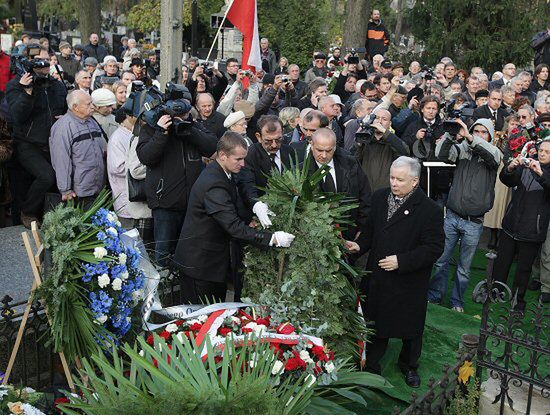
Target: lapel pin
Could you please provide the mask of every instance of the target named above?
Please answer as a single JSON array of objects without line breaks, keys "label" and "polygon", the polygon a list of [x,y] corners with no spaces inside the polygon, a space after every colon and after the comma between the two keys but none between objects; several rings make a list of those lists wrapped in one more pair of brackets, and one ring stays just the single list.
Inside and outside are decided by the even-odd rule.
[{"label": "lapel pin", "polygon": [[404,213],[406,215],[410,214],[409,213],[409,210],[405,210]]}]

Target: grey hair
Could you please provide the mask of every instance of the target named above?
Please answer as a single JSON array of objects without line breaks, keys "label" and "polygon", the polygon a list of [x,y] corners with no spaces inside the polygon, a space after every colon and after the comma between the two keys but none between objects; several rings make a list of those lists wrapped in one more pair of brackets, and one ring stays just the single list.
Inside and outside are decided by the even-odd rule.
[{"label": "grey hair", "polygon": [[484,73],[477,75],[478,80],[481,82],[481,81],[485,81],[488,80],[488,75]]},{"label": "grey hair", "polygon": [[410,157],[404,156],[400,156],[391,164],[391,169],[405,167],[409,168],[409,173],[410,177],[415,178],[417,177],[420,178],[421,172],[421,165],[418,159]]},{"label": "grey hair", "polygon": [[527,77],[532,78],[531,72],[530,74],[528,71],[524,71],[520,72],[517,76],[520,78]]},{"label": "grey hair", "polygon": [[536,117],[537,114],[536,113],[535,109],[528,104],[525,104],[518,108],[518,111],[524,109],[522,110],[526,110],[531,116]]},{"label": "grey hair", "polygon": [[544,97],[540,98],[539,98],[534,102],[534,106],[533,104],[535,110],[538,110],[539,107],[546,104],[546,98]]},{"label": "grey hair", "polygon": [[268,38],[264,38],[266,37],[262,38],[261,38],[260,42],[265,41],[269,41]]},{"label": "grey hair", "polygon": [[319,99],[318,104],[318,109],[322,111],[325,106],[329,104],[329,100],[330,101],[334,102],[334,99],[332,97],[328,96],[323,96]]},{"label": "grey hair", "polygon": [[76,105],[80,104],[80,98],[84,96],[83,94],[89,95],[87,93],[81,90],[73,90],[67,95],[66,100],[69,110],[72,110],[73,106]]},{"label": "grey hair", "polygon": [[503,95],[506,94],[515,93],[514,89],[509,85],[504,85],[501,89],[501,91]]},{"label": "grey hair", "polygon": [[79,70],[75,75],[75,81],[79,81],[85,75],[90,73],[86,70]]},{"label": "grey hair", "polygon": [[285,107],[280,111],[279,116],[279,117],[283,123],[284,127],[288,124],[289,120],[293,120],[298,117],[300,116],[300,111],[298,108],[294,107]]},{"label": "grey hair", "polygon": [[352,104],[351,109],[351,113],[357,116],[357,110],[367,102],[367,100],[365,99],[358,99]]}]

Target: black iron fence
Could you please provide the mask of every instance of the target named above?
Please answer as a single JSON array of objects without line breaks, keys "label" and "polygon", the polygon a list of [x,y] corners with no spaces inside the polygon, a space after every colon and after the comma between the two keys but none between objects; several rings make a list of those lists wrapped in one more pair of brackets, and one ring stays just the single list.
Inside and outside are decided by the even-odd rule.
[{"label": "black iron fence", "polygon": [[520,410],[527,415],[531,413],[534,398],[538,394],[545,402],[544,406],[550,409],[550,308],[541,303],[529,305],[524,312],[517,308],[516,297],[506,285],[490,278],[476,287],[475,295],[484,303],[482,317],[476,363],[477,365],[476,378],[481,379],[485,368],[489,376],[497,381],[499,389],[493,399],[493,405],[498,405],[499,414],[504,414],[507,404],[513,411],[515,402],[511,395],[512,389],[516,388],[519,395],[526,398],[526,406]]},{"label": "black iron fence", "polygon": [[[58,360],[55,356],[51,347],[45,345],[49,328],[48,321],[41,302],[34,302],[24,330],[22,340],[9,382],[16,385],[20,384],[34,388],[44,390],[53,386]],[[14,346],[21,322],[26,301],[20,302],[14,302],[12,297],[5,295],[0,301],[0,369],[5,370],[7,366]]]}]

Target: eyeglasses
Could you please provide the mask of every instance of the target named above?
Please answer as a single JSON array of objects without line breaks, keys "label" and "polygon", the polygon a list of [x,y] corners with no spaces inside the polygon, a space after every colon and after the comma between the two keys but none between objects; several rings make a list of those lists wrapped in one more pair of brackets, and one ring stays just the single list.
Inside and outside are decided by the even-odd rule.
[{"label": "eyeglasses", "polygon": [[477,134],[481,134],[485,135],[489,134],[489,132],[484,130],[475,129],[474,128],[473,133]]},{"label": "eyeglasses", "polygon": [[282,138],[276,138],[278,139],[266,140],[264,138],[263,142],[267,145],[278,144],[282,142]]}]

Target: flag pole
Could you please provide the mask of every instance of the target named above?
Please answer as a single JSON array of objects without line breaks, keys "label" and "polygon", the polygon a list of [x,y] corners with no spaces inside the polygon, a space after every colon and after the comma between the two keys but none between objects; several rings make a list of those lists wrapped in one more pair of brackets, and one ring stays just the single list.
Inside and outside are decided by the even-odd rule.
[{"label": "flag pole", "polygon": [[225,12],[222,20],[219,26],[214,39],[211,46],[205,61],[208,61],[212,52],[214,46],[217,40],[222,29],[228,14],[235,0],[231,0],[231,2],[227,8]]}]

